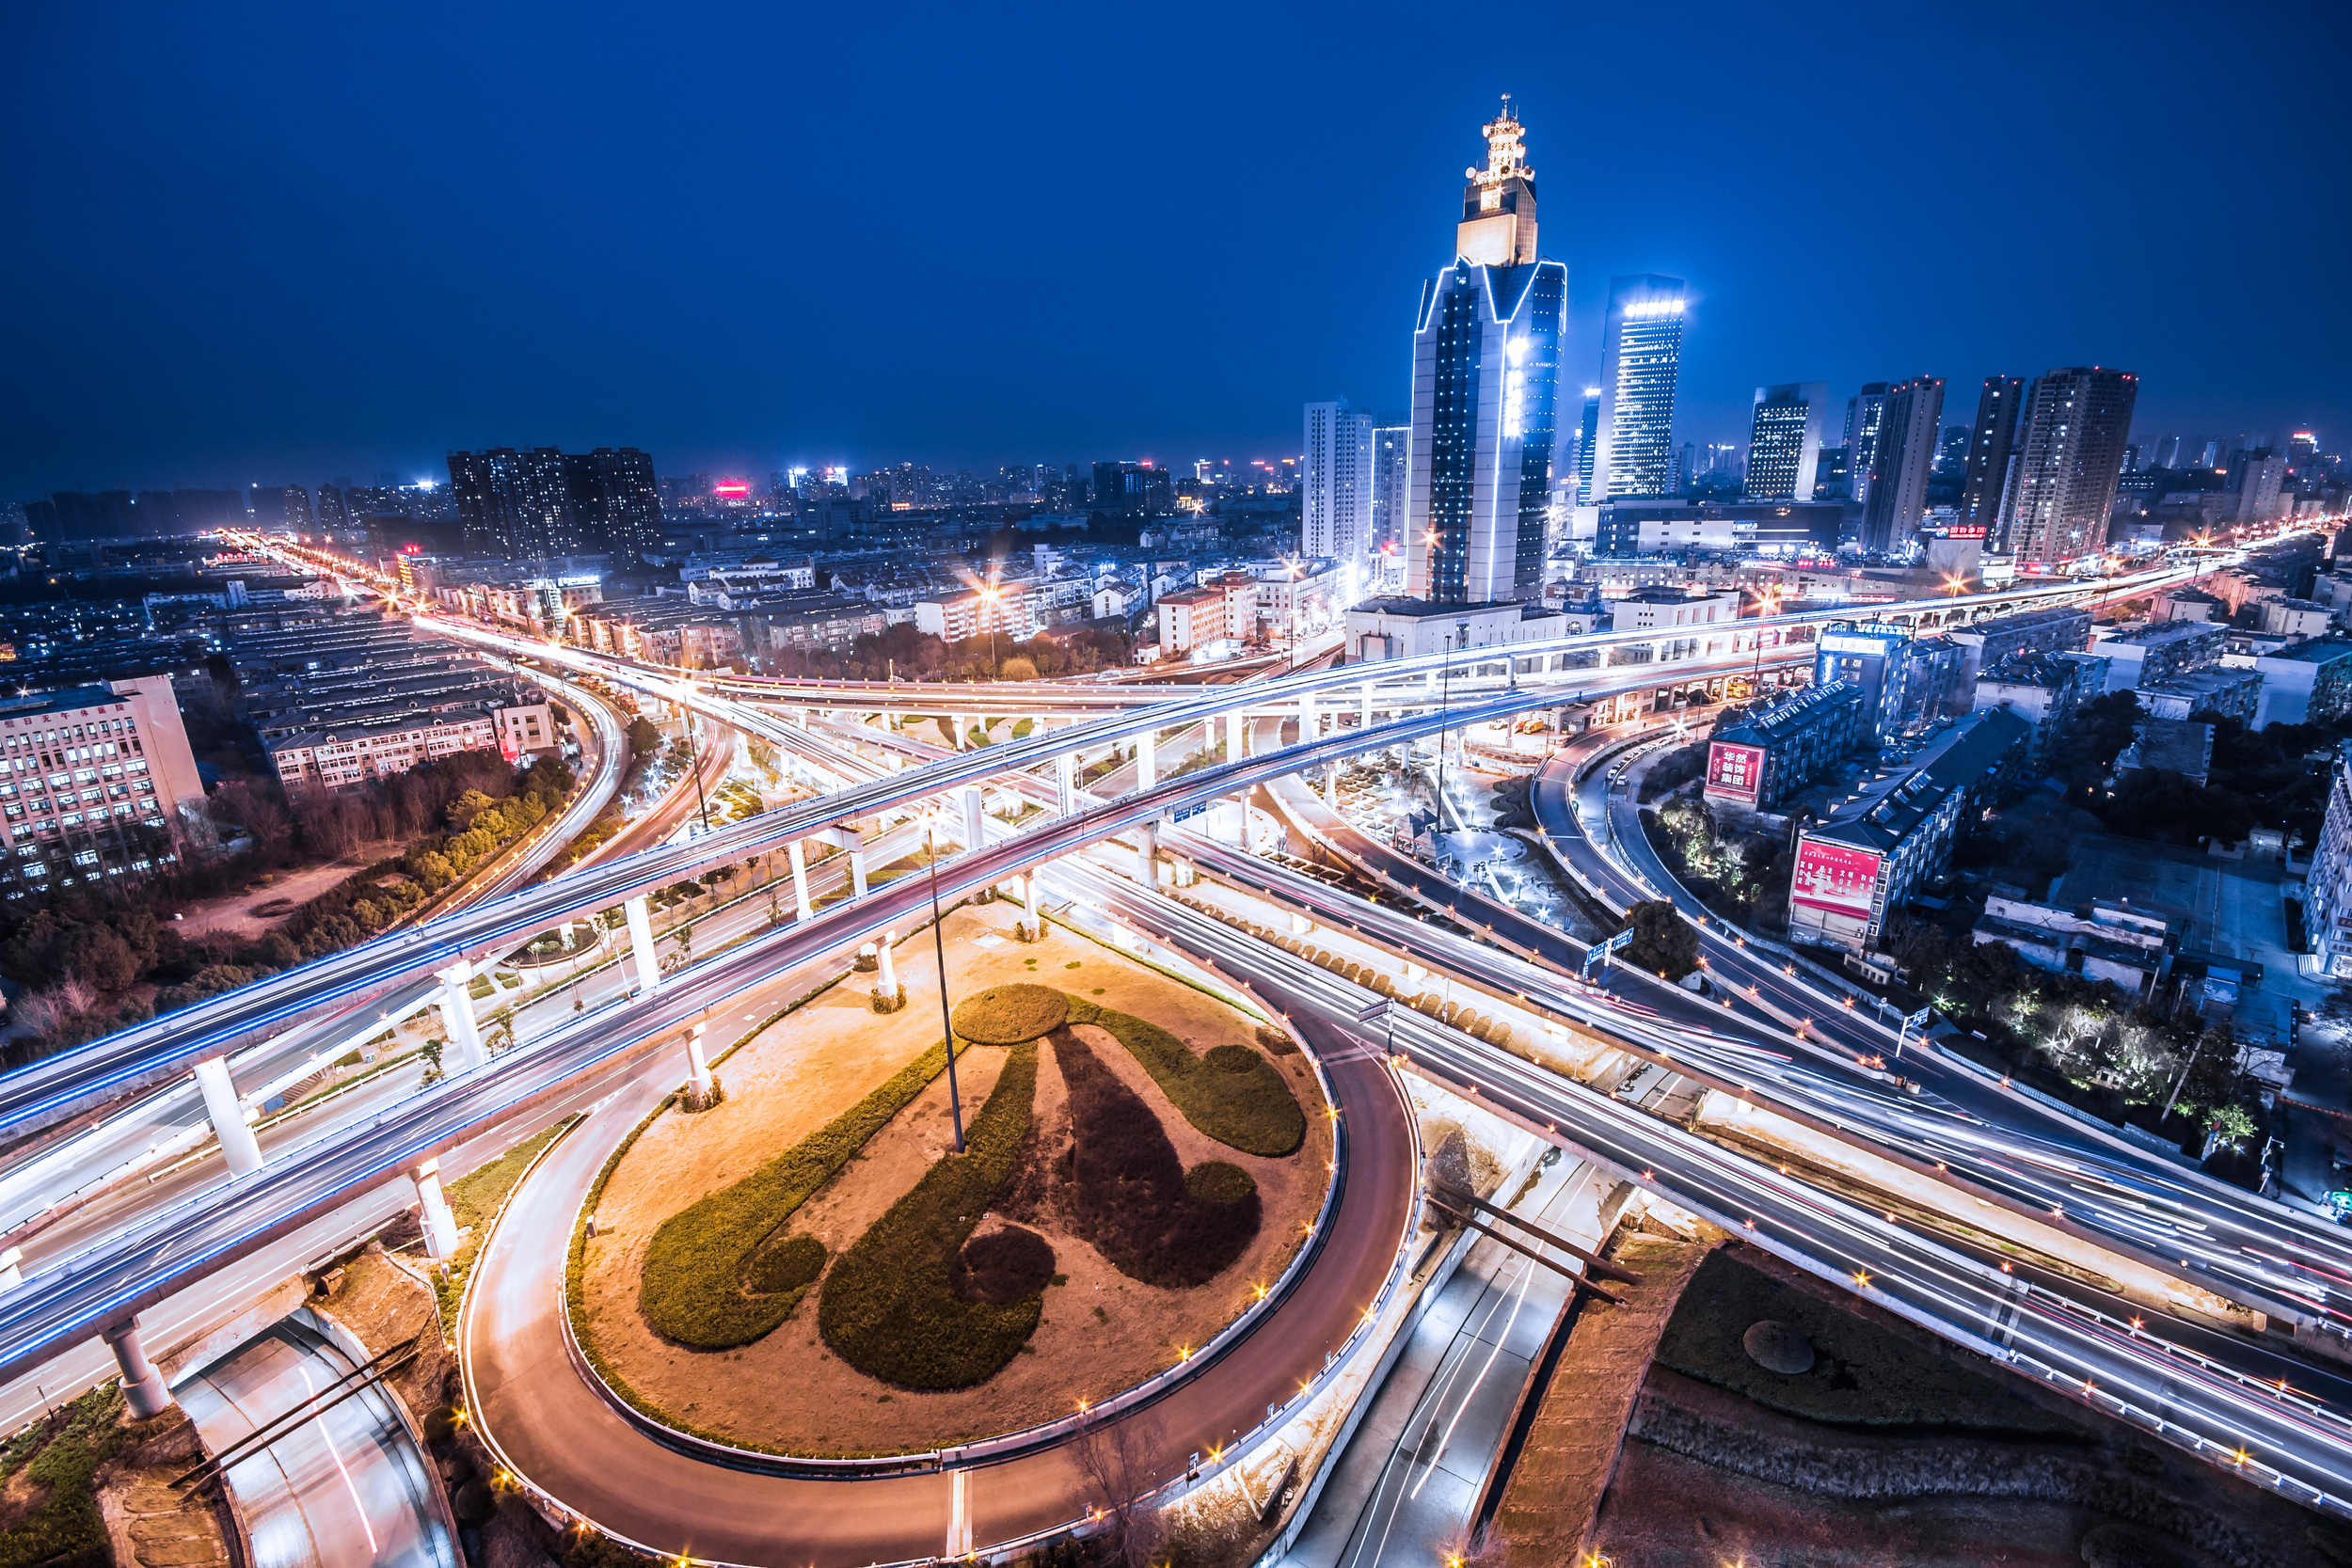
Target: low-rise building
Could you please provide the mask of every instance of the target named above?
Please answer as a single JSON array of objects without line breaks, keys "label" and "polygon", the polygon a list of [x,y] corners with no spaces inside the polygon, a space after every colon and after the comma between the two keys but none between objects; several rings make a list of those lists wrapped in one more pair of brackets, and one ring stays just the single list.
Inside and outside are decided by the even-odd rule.
[{"label": "low-rise building", "polygon": [[1229,623],[1229,596],[1222,588],[1194,587],[1163,594],[1156,600],[1160,657],[1183,657],[1224,640],[1238,640],[1240,634]]},{"label": "low-rise building", "polygon": [[1879,949],[1886,918],[1947,868],[1962,823],[1981,808],[2023,752],[2031,728],[2022,716],[1989,708],[1963,719],[1932,745],[1915,767],[1869,785],[1835,810],[1831,817],[1800,832],[1789,899],[1789,928],[1795,940],[1863,954]]},{"label": "low-rise building", "polygon": [[1947,628],[1944,634],[1964,651],[1953,689],[1956,700],[1968,698],[1979,673],[1998,666],[2016,655],[2030,653],[2059,653],[2085,649],[2089,641],[2093,619],[2088,610],[2071,607],[2058,607],[1994,617]]},{"label": "low-rise building", "polygon": [[2118,779],[2140,771],[2174,773],[2201,785],[2209,777],[2215,731],[2211,723],[2150,717],[2135,723],[2135,739],[2119,754],[2113,770]]},{"label": "low-rise building", "polygon": [[2183,672],[2210,666],[2220,659],[2227,639],[2226,627],[2202,622],[2173,621],[2125,631],[2100,641],[2090,650],[2109,659],[2106,690],[2110,692],[2136,689],[2146,684],[2165,681]]},{"label": "low-rise building", "polygon": [[1662,662],[1727,651],[1731,625],[1738,620],[1741,595],[1735,590],[1696,594],[1662,587],[1637,590],[1611,602],[1612,630],[1623,633],[1653,632],[1660,635],[1651,645],[1653,660]]},{"label": "low-rise building", "polygon": [[0,895],[9,897],[152,869],[155,858],[174,858],[176,834],[202,832],[204,793],[186,738],[169,676],[154,676],[0,700]]},{"label": "low-rise building", "polygon": [[2103,657],[2082,652],[2035,652],[2016,653],[1976,675],[1971,710],[2001,709],[2019,714],[2033,726],[2024,757],[2026,771],[2037,774],[2045,769],[2052,748],[2071,724],[2080,706],[2103,691],[2107,663]]},{"label": "low-rise building", "polygon": [[2265,681],[2258,672],[2225,665],[2186,672],[2163,681],[2144,685],[2136,690],[2140,706],[2154,718],[2184,721],[2193,715],[2209,712],[2253,726],[2257,718]]},{"label": "low-rise building", "polygon": [[2185,585],[2161,591],[2152,600],[2151,620],[2157,623],[2172,621],[2226,621],[2232,612],[2228,603],[2217,596],[2192,586]]},{"label": "low-rise building", "polygon": [[1444,604],[1406,597],[1375,597],[1350,608],[1346,614],[1345,657],[1349,662],[1392,660],[1444,654],[1466,646],[1473,650],[1499,648],[1566,635],[1562,615],[1536,602],[1501,601],[1477,604]]},{"label": "low-rise building", "polygon": [[1763,701],[1728,725],[1719,725],[1710,740],[1703,796],[1711,804],[1765,813],[1777,812],[1789,795],[1807,784],[1853,749],[1863,731],[1864,693],[1857,685],[1835,680],[1825,686],[1807,688]]},{"label": "low-rise building", "polygon": [[2096,899],[2076,911],[1993,895],[1971,932],[1974,944],[2005,943],[2015,949],[2022,959],[2046,970],[2079,974],[2090,979],[2111,981],[2128,995],[2145,995],[2163,974],[2180,939],[2166,917],[2132,908],[2128,902]]},{"label": "low-rise building", "polygon": [[2335,627],[2336,612],[2328,605],[2298,599],[2280,597],[2264,600],[2259,606],[2259,626],[2264,634],[2301,639],[2325,636]]},{"label": "low-rise building", "polygon": [[549,704],[521,705],[521,711],[483,705],[420,718],[407,717],[347,722],[292,735],[266,746],[281,782],[290,792],[306,787],[338,788],[408,770],[423,762],[470,751],[500,750],[513,761],[521,755],[520,738],[534,733],[554,736]]},{"label": "low-rise building", "polygon": [[2321,974],[2338,977],[2352,977],[2352,759],[2340,758],[2333,764],[2331,782],[2321,832],[2305,880],[2305,921],[2309,939]]},{"label": "low-rise building", "polygon": [[2258,728],[2276,722],[2300,723],[2328,721],[2352,712],[2352,638],[2335,636],[2314,639],[2255,656],[2252,663],[2262,679],[2261,700],[2255,722]]}]

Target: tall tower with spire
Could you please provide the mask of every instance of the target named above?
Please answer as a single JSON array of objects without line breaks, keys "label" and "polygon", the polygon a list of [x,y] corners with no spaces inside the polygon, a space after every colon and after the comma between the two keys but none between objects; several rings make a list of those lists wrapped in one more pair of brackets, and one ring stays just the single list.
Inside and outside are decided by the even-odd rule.
[{"label": "tall tower with spire", "polygon": [[1469,170],[1453,265],[1423,285],[1415,331],[1407,546],[1407,594],[1431,606],[1495,605],[1538,597],[1543,584],[1550,491],[1564,453],[1557,393],[1566,284],[1565,264],[1537,259],[1534,175],[1526,163],[1522,126],[1505,98],[1502,114],[1482,128],[1489,148],[1487,168]]},{"label": "tall tower with spire", "polygon": [[1487,167],[1467,169],[1462,218],[1457,230],[1456,256],[1477,264],[1508,267],[1534,261],[1536,258],[1536,199],[1533,169],[1526,164],[1522,125],[1514,114],[1506,93],[1498,118],[1481,127],[1488,147]]}]

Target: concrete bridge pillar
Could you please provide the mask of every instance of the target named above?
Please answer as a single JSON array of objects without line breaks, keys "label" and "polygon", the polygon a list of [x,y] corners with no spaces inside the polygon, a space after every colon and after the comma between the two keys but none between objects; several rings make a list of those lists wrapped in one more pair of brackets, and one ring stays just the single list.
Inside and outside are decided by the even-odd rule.
[{"label": "concrete bridge pillar", "polygon": [[261,1167],[262,1159],[253,1129],[247,1124],[225,1058],[215,1057],[198,1063],[193,1072],[232,1179]]},{"label": "concrete bridge pillar", "polygon": [[1307,744],[1317,738],[1318,711],[1315,694],[1311,691],[1301,694],[1299,716],[1299,743]]},{"label": "concrete bridge pillar", "polygon": [[1158,821],[1152,820],[1142,824],[1137,830],[1139,842],[1137,881],[1149,891],[1157,891]]},{"label": "concrete bridge pillar", "polygon": [[160,1373],[145,1353],[139,1339],[137,1320],[135,1315],[103,1331],[103,1337],[114,1353],[121,1372],[121,1386],[133,1417],[143,1419],[156,1416],[172,1407],[174,1402]]},{"label": "concrete bridge pillar", "polygon": [[867,870],[863,844],[849,850],[853,895],[856,899],[864,899],[868,894]]},{"label": "concrete bridge pillar", "polygon": [[1226,713],[1226,739],[1227,762],[1243,760],[1246,749],[1247,726],[1246,716],[1236,708]]},{"label": "concrete bridge pillar", "polygon": [[1137,790],[1151,789],[1156,783],[1155,755],[1156,731],[1148,728],[1138,733],[1136,739],[1136,764]]},{"label": "concrete bridge pillar", "polygon": [[636,980],[636,994],[641,997],[651,995],[660,987],[660,974],[646,895],[640,895],[626,901],[624,909]]},{"label": "concrete bridge pillar", "polygon": [[1368,680],[1360,689],[1360,723],[1368,729],[1373,721],[1374,705],[1373,683]]},{"label": "concrete bridge pillar", "polygon": [[453,1071],[464,1071],[484,1064],[488,1057],[475,1018],[470,985],[474,972],[470,961],[462,958],[435,974],[441,986],[436,1000],[449,1041],[457,1057]]},{"label": "concrete bridge pillar", "polygon": [[879,942],[877,950],[879,964],[879,990],[885,998],[896,997],[898,990],[894,953],[895,932],[885,931]]},{"label": "concrete bridge pillar", "polygon": [[787,856],[792,878],[796,901],[798,920],[803,923],[812,920],[815,912],[810,898],[807,881],[805,855],[802,841],[795,840],[788,847]]},{"label": "concrete bridge pillar", "polygon": [[1076,780],[1078,758],[1075,753],[1062,753],[1057,760],[1057,804],[1060,815],[1069,816],[1076,810]]},{"label": "concrete bridge pillar", "polygon": [[706,1059],[704,1038],[707,1023],[698,1020],[690,1029],[685,1041],[689,1073],[689,1091],[691,1102],[697,1107],[707,1107],[713,1100],[713,1080]]},{"label": "concrete bridge pillar", "polygon": [[966,850],[977,851],[986,847],[984,800],[981,789],[967,785],[961,791],[962,807]]},{"label": "concrete bridge pillar", "polygon": [[1033,866],[1024,876],[1026,921],[1032,940],[1042,937],[1041,904],[1041,870]]},{"label": "concrete bridge pillar", "polygon": [[428,1160],[413,1168],[410,1174],[418,1194],[422,1215],[422,1227],[428,1251],[433,1258],[445,1262],[453,1257],[459,1243],[457,1228],[438,1179],[437,1160]]}]

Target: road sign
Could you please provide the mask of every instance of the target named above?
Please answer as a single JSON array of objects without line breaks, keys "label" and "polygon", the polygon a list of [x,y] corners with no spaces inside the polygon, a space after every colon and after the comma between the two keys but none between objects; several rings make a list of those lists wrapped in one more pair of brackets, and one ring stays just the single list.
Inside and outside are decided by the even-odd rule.
[{"label": "road sign", "polygon": [[1180,823],[1201,814],[1207,810],[1210,802],[1205,800],[1187,806],[1178,808],[1169,814],[1169,821]]},{"label": "road sign", "polygon": [[1389,1012],[1393,1003],[1385,999],[1358,1011],[1356,1015],[1357,1021],[1360,1022],[1377,1022]]},{"label": "road sign", "polygon": [[1931,1008],[1924,1006],[1909,1016],[1904,1021],[1906,1028],[1924,1028],[1929,1022]]}]

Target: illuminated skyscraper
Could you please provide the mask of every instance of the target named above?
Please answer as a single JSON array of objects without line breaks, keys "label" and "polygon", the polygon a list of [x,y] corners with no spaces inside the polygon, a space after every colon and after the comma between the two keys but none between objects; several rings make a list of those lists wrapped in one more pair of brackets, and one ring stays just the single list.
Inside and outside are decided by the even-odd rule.
[{"label": "illuminated skyscraper", "polygon": [[1870,470],[1888,390],[1887,383],[1867,383],[1856,397],[1849,400],[1843,435],[1851,500],[1867,503]]},{"label": "illuminated skyscraper", "polygon": [[1984,529],[1988,549],[1998,550],[2006,546],[2001,522],[2005,513],[2004,503],[2010,491],[2024,391],[2022,378],[1995,375],[1985,379],[1968,449],[1960,516],[1964,526]]},{"label": "illuminated skyscraper", "polygon": [[1344,592],[1352,595],[1362,578],[1361,567],[1371,546],[1375,487],[1375,425],[1371,417],[1354,409],[1343,400],[1306,404],[1304,415],[1304,462],[1301,479],[1302,553],[1311,559],[1337,562]]},{"label": "illuminated skyscraper", "polygon": [[1900,551],[1908,546],[1927,511],[1927,490],[1943,408],[1944,379],[1922,375],[1889,387],[1872,450],[1862,529],[1862,544],[1867,551]]},{"label": "illuminated skyscraper", "polygon": [[2018,564],[2058,565],[2103,548],[2137,394],[2137,376],[2096,367],[2074,367],[2052,371],[2031,383],[2022,421],[2007,531],[2010,550]]},{"label": "illuminated skyscraper", "polygon": [[1592,468],[1595,500],[1675,494],[1675,467],[1672,430],[1685,306],[1684,280],[1655,275],[1613,277],[1603,326],[1601,372]]},{"label": "illuminated skyscraper", "polygon": [[1828,401],[1827,384],[1806,383],[1756,388],[1744,495],[1755,499],[1810,501],[1813,498]]},{"label": "illuminated skyscraper", "polygon": [[1548,502],[1557,462],[1557,379],[1567,274],[1563,263],[1536,260],[1535,186],[1524,158],[1522,132],[1506,101],[1502,115],[1482,128],[1488,144],[1487,167],[1468,170],[1454,263],[1422,288],[1414,340],[1408,593],[1443,605],[1485,603],[1531,598],[1541,592]]},{"label": "illuminated skyscraper", "polygon": [[1594,505],[1593,478],[1600,393],[1599,387],[1587,387],[1585,390],[1575,451],[1576,472],[1575,505]]},{"label": "illuminated skyscraper", "polygon": [[1403,546],[1409,510],[1412,433],[1411,424],[1378,426],[1374,432],[1372,502],[1372,531],[1367,548],[1372,553]]}]

